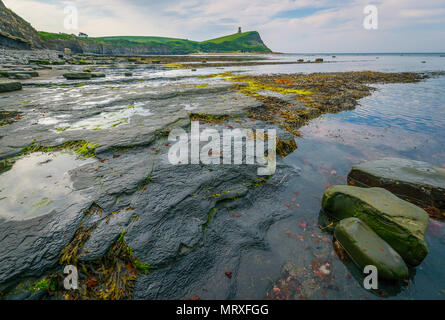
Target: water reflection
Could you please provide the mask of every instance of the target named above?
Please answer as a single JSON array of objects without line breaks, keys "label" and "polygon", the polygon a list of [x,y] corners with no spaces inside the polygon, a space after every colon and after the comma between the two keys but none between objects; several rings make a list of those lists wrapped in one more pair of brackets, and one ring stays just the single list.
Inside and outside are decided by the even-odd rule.
[{"label": "water reflection", "polygon": [[5,172],[0,175],[0,218],[15,220],[25,220],[48,214],[55,210],[62,208],[68,203],[74,203],[79,199],[80,195],[73,191],[69,171],[75,168],[94,160],[77,159],[75,155],[65,153],[34,153],[17,160],[10,170]]},{"label": "water reflection", "polygon": [[[425,239],[431,252],[419,267],[410,270],[410,281],[406,283],[381,282],[378,291],[368,291],[363,288],[363,273],[349,260],[341,260],[332,245],[333,235],[320,215],[322,194],[331,185],[347,183],[346,178],[352,166],[361,162],[390,156],[425,161],[445,168],[445,96],[443,92],[445,81],[443,77],[415,84],[391,84],[378,87],[378,91],[361,101],[356,110],[326,116],[312,121],[301,130],[305,138],[297,139],[298,149],[284,160],[288,163],[301,168],[301,176],[291,182],[282,196],[282,202],[276,205],[287,207],[292,216],[271,226],[268,233],[269,252],[256,253],[256,260],[243,259],[239,280],[251,290],[240,288],[237,298],[252,297],[278,299],[445,299],[445,224],[432,219]],[[320,267],[329,263],[329,274],[320,274]],[[263,290],[264,296],[258,296],[254,288]],[[252,279],[256,279],[253,285],[248,286]]]}]

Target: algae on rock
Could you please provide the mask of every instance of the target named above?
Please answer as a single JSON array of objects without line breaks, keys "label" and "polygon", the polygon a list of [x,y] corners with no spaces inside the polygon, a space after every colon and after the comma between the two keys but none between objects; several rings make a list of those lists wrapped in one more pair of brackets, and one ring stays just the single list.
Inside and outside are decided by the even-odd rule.
[{"label": "algae on rock", "polygon": [[379,277],[385,279],[394,280],[405,279],[409,276],[407,267],[405,263],[398,253],[387,243],[382,239],[370,228],[358,218],[347,218],[338,223],[335,229],[335,237],[351,258],[362,270],[369,265],[377,267]]},{"label": "algae on rock", "polygon": [[379,188],[363,188],[348,186],[333,186],[326,191],[323,197],[322,204],[323,210],[340,220],[352,217],[358,218],[368,225],[375,232],[398,252],[407,263],[413,266],[419,265],[424,259],[428,253],[428,249],[424,239],[429,223],[429,218],[427,213],[419,207],[398,198],[385,189]]}]

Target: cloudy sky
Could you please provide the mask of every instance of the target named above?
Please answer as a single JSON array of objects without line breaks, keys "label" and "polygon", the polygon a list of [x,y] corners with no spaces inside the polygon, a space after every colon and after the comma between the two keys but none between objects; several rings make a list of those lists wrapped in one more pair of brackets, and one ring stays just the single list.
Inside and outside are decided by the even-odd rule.
[{"label": "cloudy sky", "polygon": [[[6,5],[31,23],[36,29],[45,31],[75,33],[81,31],[93,36],[118,35],[150,35],[174,37],[196,40],[204,40],[236,32],[239,25],[245,31],[258,30],[267,45],[274,51],[287,52],[445,52],[445,0],[439,0],[334,0],[155,0],[2,0]],[[79,23],[79,30],[64,30],[65,6],[73,5],[78,9]],[[367,5],[375,5],[378,10],[378,30],[367,30],[362,26],[365,18],[364,9]]]}]

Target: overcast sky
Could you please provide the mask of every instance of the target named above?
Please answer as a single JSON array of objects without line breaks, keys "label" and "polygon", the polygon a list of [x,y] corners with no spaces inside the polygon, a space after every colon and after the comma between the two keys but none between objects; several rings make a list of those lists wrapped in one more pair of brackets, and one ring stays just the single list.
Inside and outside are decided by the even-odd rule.
[{"label": "overcast sky", "polygon": [[[2,0],[6,5],[27,20],[38,30],[73,33],[84,32],[92,36],[121,35],[142,35],[175,37],[196,40],[205,40],[236,32],[239,25],[245,31],[258,30],[265,42],[273,51],[288,52],[445,52],[445,0],[380,0],[376,1],[362,0],[227,0],[58,0]],[[64,30],[64,8],[68,5],[73,5],[77,7],[79,15],[79,30]],[[363,26],[364,8],[370,4],[378,7],[378,30],[366,30]]]}]

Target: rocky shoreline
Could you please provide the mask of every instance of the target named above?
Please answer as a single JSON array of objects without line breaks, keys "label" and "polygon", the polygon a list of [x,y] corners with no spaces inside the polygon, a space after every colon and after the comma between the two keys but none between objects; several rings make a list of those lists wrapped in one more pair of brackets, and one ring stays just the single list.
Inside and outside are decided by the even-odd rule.
[{"label": "rocky shoreline", "polygon": [[[236,290],[226,279],[224,265],[239,265],[242,253],[267,246],[266,234],[271,225],[289,216],[288,208],[276,207],[277,199],[288,181],[299,174],[299,169],[285,163],[282,159],[297,149],[295,138],[300,136],[298,129],[310,120],[324,114],[354,109],[360,99],[372,93],[372,84],[417,82],[427,78],[426,74],[362,72],[252,76],[226,72],[195,77],[193,71],[182,77],[157,76],[156,72],[179,68],[212,67],[211,61],[220,61],[221,57],[197,57],[132,57],[81,55],[68,55],[58,52],[2,51],[0,63],[3,72],[37,72],[43,77],[7,80],[18,82],[24,87],[19,91],[0,93],[0,190],[7,194],[1,200],[8,211],[0,214],[0,297],[7,299],[178,299],[192,296],[196,290],[214,282],[220,285],[200,298],[231,298]],[[277,172],[271,177],[258,177],[256,166],[183,165],[174,167],[167,160],[170,146],[168,135],[175,128],[189,130],[191,120],[200,121],[202,129],[260,128],[277,130]],[[79,267],[81,291],[73,294],[62,289],[63,266],[73,263]],[[43,191],[38,195],[31,186],[25,195],[9,187],[24,172],[37,179],[31,183]],[[273,63],[255,57],[226,57],[219,66]],[[80,74],[84,79],[66,80],[63,74]],[[233,218],[241,209],[244,213],[242,218]],[[92,73],[103,73],[104,77],[93,78]]]}]

